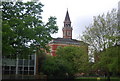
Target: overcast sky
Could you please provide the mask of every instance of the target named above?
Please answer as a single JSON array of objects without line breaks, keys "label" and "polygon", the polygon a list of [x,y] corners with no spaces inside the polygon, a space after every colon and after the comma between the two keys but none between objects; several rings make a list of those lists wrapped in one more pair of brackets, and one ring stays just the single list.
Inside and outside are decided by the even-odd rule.
[{"label": "overcast sky", "polygon": [[62,33],[62,29],[64,25],[63,22],[64,21],[67,9],[68,8],[69,15],[71,20],[72,24],[71,24],[73,28],[73,39],[79,39],[82,34],[83,31],[85,31],[85,26],[88,26],[91,22],[92,24],[93,16],[98,16],[100,14],[105,13],[112,10],[114,8],[118,9],[118,3],[120,0],[38,0],[45,6],[41,9],[43,9],[42,15],[44,23],[45,22],[46,22],[50,16],[55,16],[57,19],[57,24],[59,28],[59,29],[58,33],[57,33],[53,35],[52,36],[52,37],[57,38],[57,37],[61,37],[63,36]]}]

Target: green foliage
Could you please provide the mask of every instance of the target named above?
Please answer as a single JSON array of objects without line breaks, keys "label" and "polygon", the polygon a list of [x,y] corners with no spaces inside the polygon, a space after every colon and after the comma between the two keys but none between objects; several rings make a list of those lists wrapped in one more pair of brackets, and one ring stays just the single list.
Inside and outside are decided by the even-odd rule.
[{"label": "green foliage", "polygon": [[87,66],[86,66],[88,63],[88,55],[86,50],[85,49],[87,48],[78,47],[72,46],[74,47],[69,46],[67,47],[63,47],[65,48],[59,47],[57,50],[57,54],[58,58],[66,61],[69,63],[70,63],[72,69],[71,72],[73,74],[77,72],[86,72],[87,70],[86,71]]},{"label": "green foliage", "polygon": [[[115,73],[119,73],[118,68],[119,67],[118,58],[119,56],[118,55],[119,53],[117,48],[116,47],[116,45],[119,45],[120,38],[119,34],[120,35],[118,23],[117,13],[115,9],[114,9],[110,12],[108,12],[105,16],[105,14],[97,16],[98,17],[94,17],[93,23],[88,27],[87,27],[85,32],[83,33],[82,40],[90,45],[90,50],[92,54],[94,54],[92,58],[96,59],[95,60],[95,64],[90,68],[98,70],[99,68],[99,70],[104,72],[109,76],[110,73],[109,72]],[[113,47],[114,45],[115,47]]]},{"label": "green foliage", "polygon": [[47,56],[45,61],[44,62],[42,66],[42,69],[43,73],[47,75],[48,77],[48,78],[52,79],[53,77],[53,79],[58,78],[56,79],[60,78],[58,79],[63,79],[67,77],[66,73],[69,73],[71,69],[71,65],[70,67],[69,63],[66,62],[66,61],[59,59],[56,57],[51,56]]},{"label": "green foliage", "polygon": [[94,55],[95,63],[93,67],[94,67],[94,69],[98,70],[99,68],[99,70],[104,72],[108,75],[110,74],[109,72],[115,73],[119,73],[119,63],[118,59],[120,55],[118,54],[120,54],[119,49],[119,43],[120,39],[119,35],[120,35],[118,22],[117,13],[115,9],[114,9],[110,12],[108,12],[105,16],[105,14],[97,16],[98,17],[94,17],[93,24],[90,25],[83,34],[82,39],[83,41],[88,43],[91,47],[90,47],[92,52]]},{"label": "green foliage", "polygon": [[38,49],[43,48],[47,50],[49,49],[46,46],[51,39],[51,35],[50,34],[56,33],[58,29],[58,27],[56,25],[56,19],[55,17],[51,17],[49,18],[47,23],[45,25],[42,21],[41,12],[43,11],[42,9],[43,5],[41,3],[35,2],[25,2],[27,3],[19,2],[14,2],[16,3],[10,2],[2,2],[2,16],[3,14],[2,21],[3,19],[2,26],[2,40],[3,38],[2,45],[2,51],[4,56],[10,56],[12,57],[18,55],[24,58],[25,58],[26,55],[34,53],[33,52],[33,51]]},{"label": "green foliage", "polygon": [[100,53],[100,58],[98,62],[96,62],[94,66],[95,66],[95,68],[102,70],[105,72],[112,72],[114,74],[118,74],[119,73],[120,75],[120,68],[119,70],[120,66],[120,60],[119,62],[120,54],[120,49],[119,51],[120,47],[120,46],[113,46],[115,47],[110,47],[105,50],[101,52]]},{"label": "green foliage", "polygon": [[107,13],[106,15],[104,14],[100,15],[96,17],[94,17],[93,23],[87,27],[85,32],[83,32],[82,40],[90,45],[92,50],[90,51],[96,52],[94,51],[98,52],[103,50],[107,48],[116,44],[118,44],[116,43],[120,40],[118,39],[119,37],[119,31],[118,27],[119,28],[118,26],[117,13],[115,9],[111,10],[113,11]]},{"label": "green foliage", "polygon": [[76,46],[72,47],[68,46],[69,47],[59,47],[57,50],[57,56],[47,56],[46,60],[44,62],[42,70],[44,74],[47,74],[48,76],[48,77],[52,78],[50,77],[55,78],[65,78],[70,77],[68,78],[73,78],[75,73],[81,72],[85,72],[89,71],[86,69],[88,69],[87,64],[88,66],[88,57],[87,52],[83,49],[85,48],[75,47]]}]

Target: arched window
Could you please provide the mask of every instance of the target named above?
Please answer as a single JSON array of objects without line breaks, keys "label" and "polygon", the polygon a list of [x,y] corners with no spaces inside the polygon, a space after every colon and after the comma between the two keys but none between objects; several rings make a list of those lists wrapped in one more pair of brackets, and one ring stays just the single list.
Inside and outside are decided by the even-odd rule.
[{"label": "arched window", "polygon": [[68,24],[66,24],[66,27],[68,27]]},{"label": "arched window", "polygon": [[70,24],[68,24],[68,27],[70,27]]}]

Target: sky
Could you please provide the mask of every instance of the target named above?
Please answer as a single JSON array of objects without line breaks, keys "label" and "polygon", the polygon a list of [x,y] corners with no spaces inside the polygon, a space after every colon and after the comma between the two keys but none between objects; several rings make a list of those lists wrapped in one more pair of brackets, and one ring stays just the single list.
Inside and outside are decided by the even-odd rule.
[{"label": "sky", "polygon": [[85,27],[89,26],[93,21],[93,16],[98,16],[99,14],[102,15],[103,13],[107,13],[107,12],[112,10],[113,8],[118,9],[118,3],[120,0],[38,0],[45,6],[42,8],[43,10],[42,14],[43,22],[47,22],[49,17],[51,16],[55,16],[57,19],[57,25],[59,29],[58,33],[52,35],[52,37],[56,38],[59,37],[63,37],[62,29],[64,25],[63,22],[64,21],[67,9],[68,9],[69,15],[72,23],[71,24],[73,28],[73,39],[77,39],[79,40],[82,35],[82,31],[83,32],[85,31]]}]

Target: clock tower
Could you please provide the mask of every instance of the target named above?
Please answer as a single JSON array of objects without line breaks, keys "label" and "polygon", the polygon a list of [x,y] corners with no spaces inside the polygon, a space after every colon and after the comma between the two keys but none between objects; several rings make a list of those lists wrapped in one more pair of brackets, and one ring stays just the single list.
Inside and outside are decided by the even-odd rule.
[{"label": "clock tower", "polygon": [[63,38],[73,39],[72,38],[72,30],[71,23],[69,15],[68,10],[67,10],[64,22],[64,26],[62,30],[63,32]]}]

